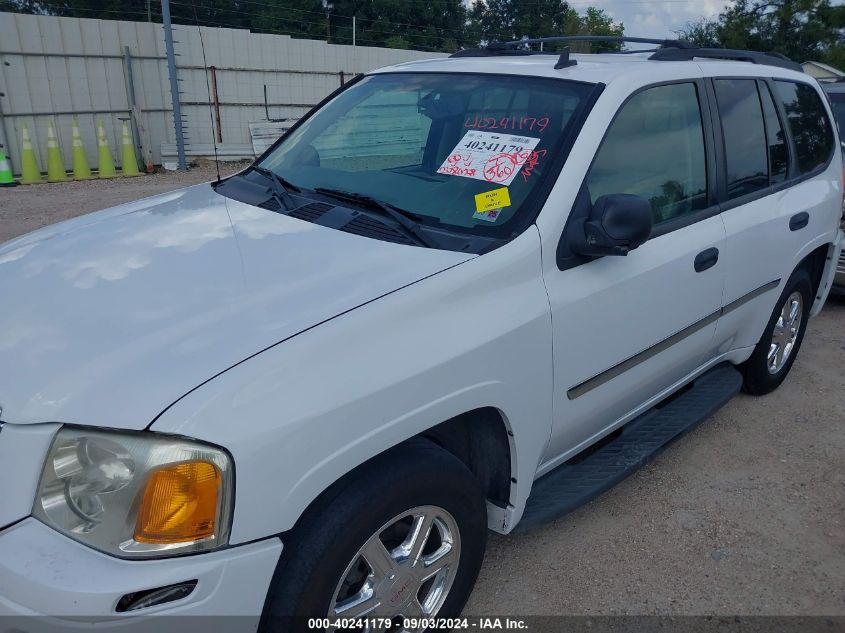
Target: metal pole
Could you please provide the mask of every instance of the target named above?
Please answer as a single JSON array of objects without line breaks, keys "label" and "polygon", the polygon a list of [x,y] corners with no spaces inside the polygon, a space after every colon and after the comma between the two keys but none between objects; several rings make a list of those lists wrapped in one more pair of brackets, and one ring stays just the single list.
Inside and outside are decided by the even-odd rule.
[{"label": "metal pole", "polygon": [[[218,92],[217,81],[216,67],[212,65],[209,68],[211,72],[211,79],[212,95],[216,124],[216,139],[217,143],[222,143],[222,131]],[[265,105],[266,103],[266,83],[265,85]]]},{"label": "metal pole", "polygon": [[124,61],[123,59],[125,81],[128,103],[130,110],[130,115],[129,119],[133,142],[136,149],[136,155],[140,152],[141,163],[145,164],[143,148],[141,146],[140,137],[137,120],[135,115],[137,106],[134,88],[134,84],[131,60],[131,55],[129,46],[124,46]]},{"label": "metal pole", "polygon": [[[3,137],[0,141],[0,146],[4,147],[11,163],[12,158],[9,154],[11,151],[11,142],[12,136],[8,134],[6,127],[6,120],[3,115],[2,104],[0,100],[0,133]],[[7,67],[11,66],[10,62],[4,60],[3,65]],[[6,96],[6,92],[0,92],[0,99]]]},{"label": "metal pole", "polygon": [[187,165],[185,153],[184,140],[175,61],[169,0],[161,0],[162,16],[170,85],[178,161],[178,170],[187,171]]},{"label": "metal pole", "polygon": [[356,45],[356,18],[354,15],[352,18],[352,44],[354,48]]}]

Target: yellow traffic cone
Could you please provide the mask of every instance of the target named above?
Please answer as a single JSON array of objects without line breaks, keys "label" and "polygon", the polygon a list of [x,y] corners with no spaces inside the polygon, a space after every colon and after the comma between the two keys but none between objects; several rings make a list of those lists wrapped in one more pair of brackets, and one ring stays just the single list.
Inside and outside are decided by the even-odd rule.
[{"label": "yellow traffic cone", "polygon": [[0,187],[12,187],[18,184],[13,178],[11,169],[11,165],[4,152],[0,149]]},{"label": "yellow traffic cone", "polygon": [[141,175],[139,170],[134,146],[127,121],[123,121],[121,142],[122,152],[121,176],[137,176]]},{"label": "yellow traffic cone", "polygon": [[86,180],[92,178],[91,170],[87,160],[85,149],[82,142],[77,119],[74,116],[72,127],[72,146],[73,176],[74,180]]},{"label": "yellow traffic cone", "polygon": [[53,123],[49,120],[48,127],[48,182],[62,182],[68,180],[67,173]]},{"label": "yellow traffic cone", "polygon": [[21,158],[21,184],[36,184],[43,183],[43,178],[34,151],[27,124],[23,122],[22,129]]},{"label": "yellow traffic cone", "polygon": [[98,175],[99,178],[112,178],[116,176],[115,167],[102,121],[98,119],[97,124],[97,136],[99,156]]}]

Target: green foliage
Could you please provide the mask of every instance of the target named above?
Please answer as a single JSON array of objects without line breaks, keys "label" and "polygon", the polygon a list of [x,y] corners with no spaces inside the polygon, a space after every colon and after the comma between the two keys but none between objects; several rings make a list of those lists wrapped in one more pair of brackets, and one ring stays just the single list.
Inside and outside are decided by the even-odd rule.
[{"label": "green foliage", "polygon": [[[326,39],[332,43],[351,44],[353,39],[353,16],[355,16],[355,40],[360,45],[450,52],[492,41],[556,35],[623,35],[624,29],[603,10],[591,7],[580,14],[564,0],[478,0],[469,8],[461,0],[171,0],[171,13],[175,23],[250,29],[257,32],[286,34],[296,37]],[[153,21],[160,22],[160,0],[146,0],[0,0],[0,11],[6,11],[106,19],[147,20],[148,12]],[[621,44],[575,45],[574,50],[593,51],[620,50]]]},{"label": "green foliage", "polygon": [[[531,2],[523,0],[476,0],[469,13],[469,27],[476,41],[486,42],[515,40],[527,37],[577,35],[624,35],[624,26],[620,23],[615,23],[605,10],[589,7],[582,16],[564,0],[542,0]],[[620,50],[623,46],[619,43],[585,44],[572,45],[574,51],[595,52]],[[553,50],[560,46],[548,45],[545,50]]]},{"label": "green foliage", "polygon": [[688,25],[679,35],[699,45],[781,52],[795,61],[821,60],[843,69],[845,52],[845,5],[832,6],[829,0],[738,0],[714,20],[703,20]]}]

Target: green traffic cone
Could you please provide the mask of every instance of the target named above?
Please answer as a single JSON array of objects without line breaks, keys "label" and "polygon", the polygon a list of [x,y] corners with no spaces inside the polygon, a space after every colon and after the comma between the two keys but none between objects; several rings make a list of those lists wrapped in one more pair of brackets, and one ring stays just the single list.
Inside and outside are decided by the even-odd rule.
[{"label": "green traffic cone", "polygon": [[53,123],[49,120],[48,127],[48,182],[62,182],[68,180],[67,173]]},{"label": "green traffic cone", "polygon": [[22,129],[21,158],[21,184],[36,184],[43,183],[43,178],[37,161],[28,129],[27,124],[23,122]]},{"label": "green traffic cone", "polygon": [[74,116],[72,127],[72,156],[73,176],[74,180],[86,180],[92,178],[90,166],[89,166],[84,146],[82,141],[77,119]]},{"label": "green traffic cone", "polygon": [[0,150],[0,187],[10,187],[15,186],[18,184],[13,178],[11,169],[11,165],[3,150]]},{"label": "green traffic cone", "polygon": [[102,121],[98,119],[97,124],[97,138],[99,155],[98,178],[111,178],[115,177],[116,173],[112,155],[110,149]]},{"label": "green traffic cone", "polygon": [[127,121],[123,121],[121,142],[122,152],[121,176],[140,176],[141,174],[139,170],[134,146]]}]

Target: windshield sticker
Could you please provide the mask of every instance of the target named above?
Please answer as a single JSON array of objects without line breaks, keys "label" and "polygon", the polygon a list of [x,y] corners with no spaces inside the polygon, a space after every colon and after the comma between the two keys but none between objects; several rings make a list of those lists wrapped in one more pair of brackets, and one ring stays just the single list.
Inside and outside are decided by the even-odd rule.
[{"label": "windshield sticker", "polygon": [[[476,194],[475,199],[476,213],[473,217],[495,210],[510,206],[511,202],[509,195],[509,191],[507,186]],[[490,219],[486,217],[484,219]]]},{"label": "windshield sticker", "polygon": [[538,131],[542,133],[548,126],[551,119],[547,116],[540,117],[518,116],[514,115],[501,117],[483,116],[477,115],[468,117],[465,122],[465,128],[472,129],[496,129],[530,131],[528,132]]},{"label": "windshield sticker", "polygon": [[437,173],[471,178],[509,186],[524,164],[531,158],[534,149],[541,140],[538,138],[478,131],[467,132],[438,169]]},{"label": "windshield sticker", "polygon": [[473,218],[490,222],[495,222],[498,218],[501,213],[501,209],[495,209],[485,212],[477,212],[472,216]]}]

